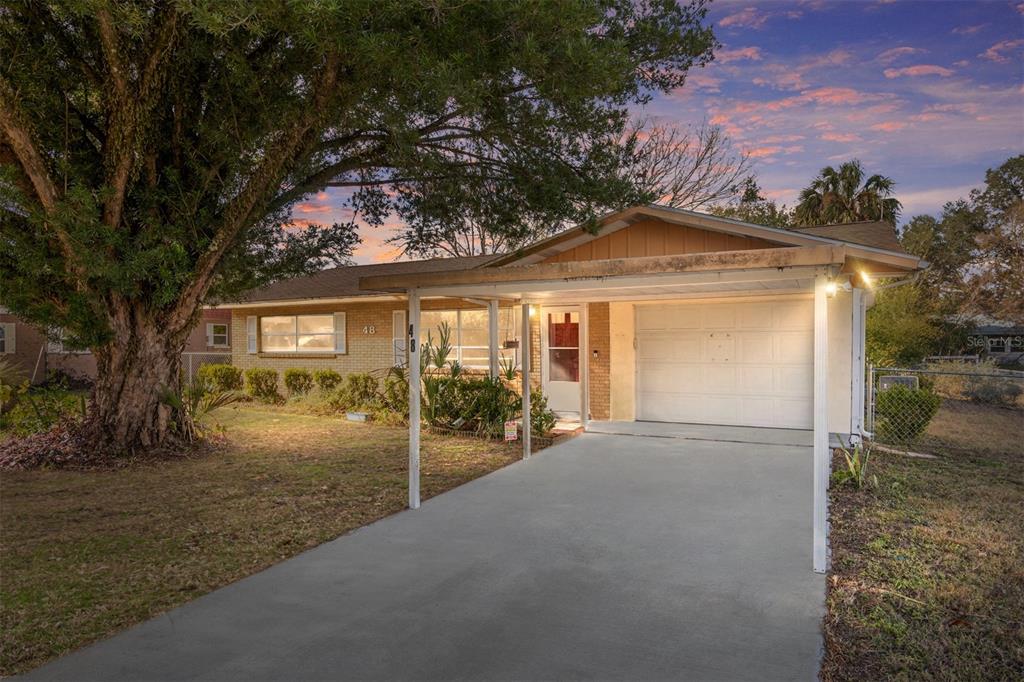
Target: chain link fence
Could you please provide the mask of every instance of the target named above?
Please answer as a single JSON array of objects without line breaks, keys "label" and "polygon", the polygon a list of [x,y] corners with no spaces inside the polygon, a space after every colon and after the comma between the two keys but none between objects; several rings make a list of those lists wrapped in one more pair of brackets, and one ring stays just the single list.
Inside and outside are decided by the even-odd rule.
[{"label": "chain link fence", "polygon": [[182,370],[186,383],[191,383],[196,375],[199,367],[205,364],[231,364],[231,353],[203,352],[184,352],[182,355]]},{"label": "chain link fence", "polygon": [[957,449],[974,450],[1006,447],[1024,427],[1024,372],[999,369],[984,363],[976,364],[962,361],[937,363],[918,368],[871,367],[868,371],[866,410],[866,427],[877,443],[902,447],[925,445],[943,446]]}]

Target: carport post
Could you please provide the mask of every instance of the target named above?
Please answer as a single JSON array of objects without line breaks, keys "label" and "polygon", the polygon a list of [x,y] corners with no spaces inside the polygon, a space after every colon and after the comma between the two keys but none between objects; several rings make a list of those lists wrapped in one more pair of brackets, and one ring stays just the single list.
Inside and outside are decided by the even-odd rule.
[{"label": "carport post", "polygon": [[488,345],[489,373],[492,378],[497,378],[499,369],[498,356],[499,315],[498,304],[498,299],[488,300]]},{"label": "carport post", "polygon": [[827,566],[827,516],[828,484],[830,465],[828,415],[828,296],[827,287],[829,280],[828,275],[819,275],[815,277],[814,294],[814,356],[813,433],[813,570],[818,573],[825,573]]},{"label": "carport post", "polygon": [[529,303],[523,303],[522,306],[521,359],[522,387],[522,422],[523,458],[528,459],[531,454],[531,431],[530,418],[531,414],[530,395],[530,307]]},{"label": "carport post", "polygon": [[409,459],[408,504],[410,509],[418,509],[420,505],[420,361],[419,331],[420,327],[420,302],[419,293],[415,288],[408,291],[409,310],[408,321],[408,337],[409,361],[408,365],[409,401]]}]

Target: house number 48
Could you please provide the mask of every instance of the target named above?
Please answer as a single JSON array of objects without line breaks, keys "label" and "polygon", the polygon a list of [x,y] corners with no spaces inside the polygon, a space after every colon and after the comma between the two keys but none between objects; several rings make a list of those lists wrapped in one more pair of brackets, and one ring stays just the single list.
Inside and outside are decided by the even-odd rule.
[{"label": "house number 48", "polygon": [[373,335],[376,333],[376,329],[374,325],[365,325],[362,329],[363,335]]}]

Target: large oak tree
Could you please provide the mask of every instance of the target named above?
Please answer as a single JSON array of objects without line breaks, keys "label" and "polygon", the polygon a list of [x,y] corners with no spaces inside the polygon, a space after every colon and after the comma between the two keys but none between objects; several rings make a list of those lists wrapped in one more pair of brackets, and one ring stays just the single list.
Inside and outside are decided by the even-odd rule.
[{"label": "large oak tree", "polygon": [[86,0],[55,2],[11,0],[0,11],[0,303],[37,324],[63,329],[68,341],[93,350],[99,369],[88,427],[96,445],[130,451],[164,442],[174,418],[158,397],[178,385],[180,353],[205,301],[229,298],[260,283],[346,260],[356,239],[351,224],[292,229],[291,206],[327,185],[356,187],[355,207],[373,223],[394,209],[393,183],[432,182],[451,189],[434,203],[435,217],[459,213],[481,187],[498,187],[497,215],[520,211],[552,221],[585,218],[593,208],[629,201],[631,188],[615,180],[621,159],[606,143],[623,133],[627,106],[681,85],[688,69],[708,61],[714,43],[702,0],[610,0],[538,1],[354,0],[319,2],[239,0]]}]

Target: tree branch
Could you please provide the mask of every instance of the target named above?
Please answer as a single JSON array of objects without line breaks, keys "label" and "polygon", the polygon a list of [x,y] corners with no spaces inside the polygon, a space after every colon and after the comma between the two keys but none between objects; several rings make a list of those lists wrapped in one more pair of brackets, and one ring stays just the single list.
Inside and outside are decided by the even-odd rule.
[{"label": "tree branch", "polygon": [[46,214],[51,214],[55,211],[59,196],[57,186],[50,175],[50,171],[43,156],[36,145],[34,132],[30,123],[18,104],[18,97],[6,80],[0,76],[0,126],[25,175],[29,178],[38,202]]}]

